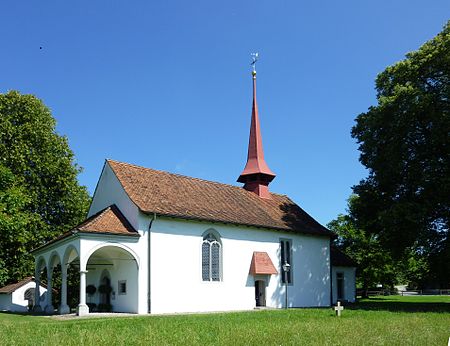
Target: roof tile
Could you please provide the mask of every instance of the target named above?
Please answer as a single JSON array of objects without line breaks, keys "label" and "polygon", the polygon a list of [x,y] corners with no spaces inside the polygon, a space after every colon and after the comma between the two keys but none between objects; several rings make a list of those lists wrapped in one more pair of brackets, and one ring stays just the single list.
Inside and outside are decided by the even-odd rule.
[{"label": "roof tile", "polygon": [[262,275],[264,274],[269,275],[274,274],[278,274],[278,273],[269,256],[266,252],[254,252],[252,258],[249,273],[253,275],[258,275],[258,274]]},{"label": "roof tile", "polygon": [[261,227],[265,228],[328,236],[334,236],[331,232],[315,220],[290,199],[286,196],[272,193],[272,199],[261,198],[254,193],[239,187],[165,172],[110,160],[106,160],[130,198],[142,212],[174,217]]},{"label": "roof tile", "polygon": [[32,251],[34,252],[68,237],[74,234],[79,233],[106,234],[121,235],[139,237],[139,234],[120,211],[116,205],[112,205],[91,216],[80,224],[75,227],[71,230],[67,231]]},{"label": "roof tile", "polygon": [[134,235],[139,235],[136,231],[120,211],[116,205],[111,205],[94,215],[90,217],[82,223],[74,228],[80,232],[87,233],[106,233],[111,234]]},{"label": "roof tile", "polygon": [[7,285],[1,288],[0,289],[0,294],[10,294],[12,293],[19,288],[29,283],[30,282],[34,282],[34,277],[30,277],[27,277],[22,280],[18,282]]}]

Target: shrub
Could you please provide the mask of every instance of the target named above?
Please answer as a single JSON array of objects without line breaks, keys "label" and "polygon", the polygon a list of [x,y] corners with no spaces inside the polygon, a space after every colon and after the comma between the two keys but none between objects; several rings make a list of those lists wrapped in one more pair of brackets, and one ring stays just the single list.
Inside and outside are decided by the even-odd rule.
[{"label": "shrub", "polygon": [[86,288],[86,292],[87,294],[92,296],[93,295],[94,295],[97,289],[96,288],[94,285],[88,285]]}]

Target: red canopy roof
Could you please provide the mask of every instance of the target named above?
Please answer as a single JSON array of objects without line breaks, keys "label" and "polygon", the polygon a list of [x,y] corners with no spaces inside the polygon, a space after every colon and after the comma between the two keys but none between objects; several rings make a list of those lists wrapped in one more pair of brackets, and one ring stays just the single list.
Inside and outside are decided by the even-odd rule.
[{"label": "red canopy roof", "polygon": [[250,274],[255,275],[265,275],[278,274],[278,273],[269,256],[266,252],[254,252],[252,258],[250,268]]}]

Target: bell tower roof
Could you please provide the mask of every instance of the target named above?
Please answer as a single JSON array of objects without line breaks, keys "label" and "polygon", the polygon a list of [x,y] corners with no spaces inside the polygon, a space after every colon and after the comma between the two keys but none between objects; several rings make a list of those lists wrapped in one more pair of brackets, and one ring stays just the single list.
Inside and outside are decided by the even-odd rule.
[{"label": "bell tower roof", "polygon": [[253,69],[252,73],[253,87],[253,94],[252,111],[250,131],[248,150],[247,162],[245,167],[237,181],[245,184],[243,188],[256,193],[261,197],[266,198],[270,198],[270,193],[268,189],[268,184],[275,178],[275,174],[270,169],[265,161],[264,156],[261,132],[256,97],[256,72],[255,65],[257,57],[257,53],[253,57]]}]

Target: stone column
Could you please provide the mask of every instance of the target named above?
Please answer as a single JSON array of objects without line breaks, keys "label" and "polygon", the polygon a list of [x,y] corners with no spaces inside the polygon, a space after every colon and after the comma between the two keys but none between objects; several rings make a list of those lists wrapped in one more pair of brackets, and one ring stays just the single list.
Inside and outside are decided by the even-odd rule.
[{"label": "stone column", "polygon": [[35,268],[35,283],[36,285],[34,294],[35,294],[34,304],[33,311],[36,312],[42,312],[42,309],[40,303],[40,267],[39,269],[36,263]]},{"label": "stone column", "polygon": [[67,265],[62,263],[61,268],[61,274],[62,278],[61,289],[61,303],[58,310],[59,314],[66,314],[70,313],[70,309],[68,305],[67,304]]},{"label": "stone column", "polygon": [[47,300],[47,304],[45,308],[45,312],[51,314],[53,314],[55,309],[54,310],[54,306],[52,304],[52,281],[53,267],[47,267],[47,294],[46,292]]},{"label": "stone column", "polygon": [[86,304],[86,275],[87,271],[85,270],[80,270],[80,302],[78,306],[77,313],[78,316],[81,316],[89,314],[89,308]]}]

